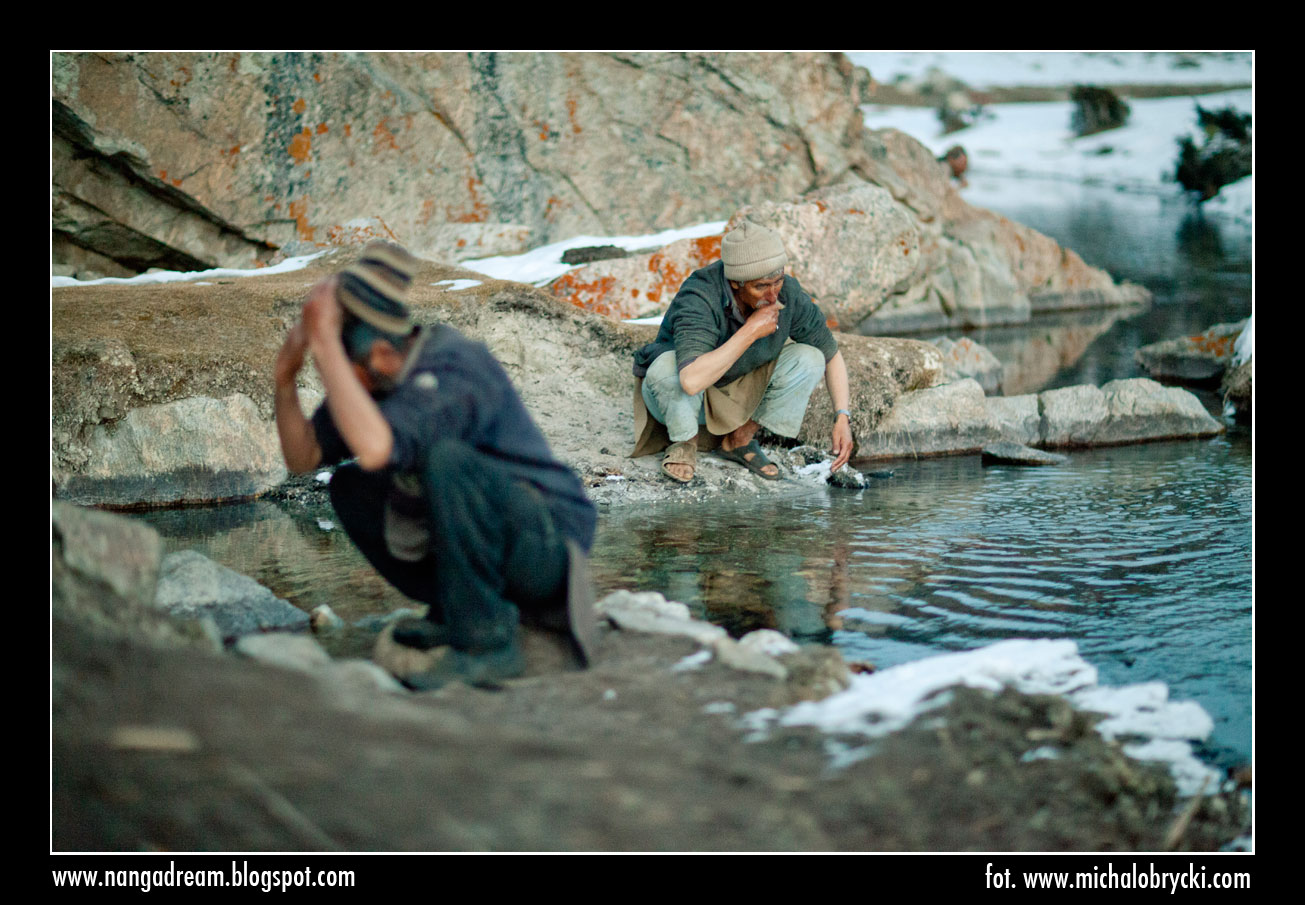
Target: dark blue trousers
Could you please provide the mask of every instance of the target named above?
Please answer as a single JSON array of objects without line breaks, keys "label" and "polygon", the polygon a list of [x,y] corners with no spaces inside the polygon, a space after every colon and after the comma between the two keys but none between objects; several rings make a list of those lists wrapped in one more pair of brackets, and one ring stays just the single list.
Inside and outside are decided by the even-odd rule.
[{"label": "dark blue trousers", "polygon": [[414,562],[394,557],[384,539],[385,505],[391,493],[391,478],[387,472],[366,472],[353,463],[338,468],[330,483],[330,496],[338,518],[349,537],[378,572],[406,596],[429,605],[427,618],[447,626],[453,647],[473,652],[496,649],[513,642],[523,610],[530,614],[565,607],[568,558],[565,543],[538,489],[511,474],[500,462],[461,442],[443,441],[430,448],[419,476],[429,537],[424,557]]}]

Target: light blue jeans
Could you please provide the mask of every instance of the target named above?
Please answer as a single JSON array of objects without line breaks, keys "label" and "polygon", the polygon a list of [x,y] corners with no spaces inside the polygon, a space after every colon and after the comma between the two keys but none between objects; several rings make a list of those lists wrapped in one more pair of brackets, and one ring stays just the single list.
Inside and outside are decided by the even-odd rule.
[{"label": "light blue jeans", "polygon": [[[778,436],[795,437],[800,429],[811,392],[824,375],[826,363],[822,352],[816,347],[798,343],[787,343],[782,349],[762,400],[751,418]],[[642,396],[650,416],[666,426],[671,442],[679,442],[696,437],[700,425],[705,425],[704,392],[692,395],[686,394],[680,383],[675,353],[670,350],[656,358],[649,368],[642,385]]]}]

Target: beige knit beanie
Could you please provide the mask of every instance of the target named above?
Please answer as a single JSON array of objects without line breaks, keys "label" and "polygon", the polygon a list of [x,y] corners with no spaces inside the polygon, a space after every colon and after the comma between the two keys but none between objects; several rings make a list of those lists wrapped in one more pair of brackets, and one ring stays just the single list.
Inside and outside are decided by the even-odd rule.
[{"label": "beige knit beanie", "polygon": [[744,219],[739,225],[724,236],[721,245],[721,257],[724,263],[724,275],[729,281],[744,282],[762,278],[786,266],[787,256],[779,236],[774,232]]},{"label": "beige knit beanie", "polygon": [[356,263],[344,269],[339,275],[336,296],[343,308],[365,322],[382,331],[401,336],[410,332],[414,324],[407,305],[408,291],[419,262],[404,249],[395,243],[378,240],[368,243]]}]

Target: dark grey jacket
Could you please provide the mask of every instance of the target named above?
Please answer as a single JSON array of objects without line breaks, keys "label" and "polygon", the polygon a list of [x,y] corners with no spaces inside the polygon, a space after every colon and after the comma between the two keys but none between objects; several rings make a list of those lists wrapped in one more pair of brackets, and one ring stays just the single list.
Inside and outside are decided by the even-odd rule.
[{"label": "dark grey jacket", "polygon": [[[635,352],[633,372],[638,377],[645,376],[648,368],[659,355],[671,350],[676,352],[677,368],[681,370],[697,358],[725,343],[744,323],[736,316],[732,292],[724,275],[724,262],[718,261],[693,273],[686,279],[667,310],[655,340]],[[723,386],[777,358],[787,339],[819,347],[827,361],[838,352],[837,342],[827,325],[824,315],[793,276],[785,276],[779,299],[782,305],[777,332],[753,343],[717,382],[716,386]]]}]

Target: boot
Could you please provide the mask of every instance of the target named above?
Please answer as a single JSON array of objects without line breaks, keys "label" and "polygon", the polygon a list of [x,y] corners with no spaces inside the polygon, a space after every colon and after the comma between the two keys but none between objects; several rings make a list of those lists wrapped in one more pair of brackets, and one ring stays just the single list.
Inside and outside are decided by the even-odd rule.
[{"label": "boot", "polygon": [[392,633],[393,640],[400,645],[424,651],[451,643],[450,634],[446,624],[432,622],[429,618],[413,617],[406,617],[395,622]]},{"label": "boot", "polygon": [[514,637],[511,642],[500,647],[473,651],[447,647],[432,667],[422,672],[405,677],[404,684],[416,691],[427,691],[437,689],[451,682],[460,681],[475,687],[490,689],[500,689],[505,681],[522,675],[527,667],[518,638]]}]

